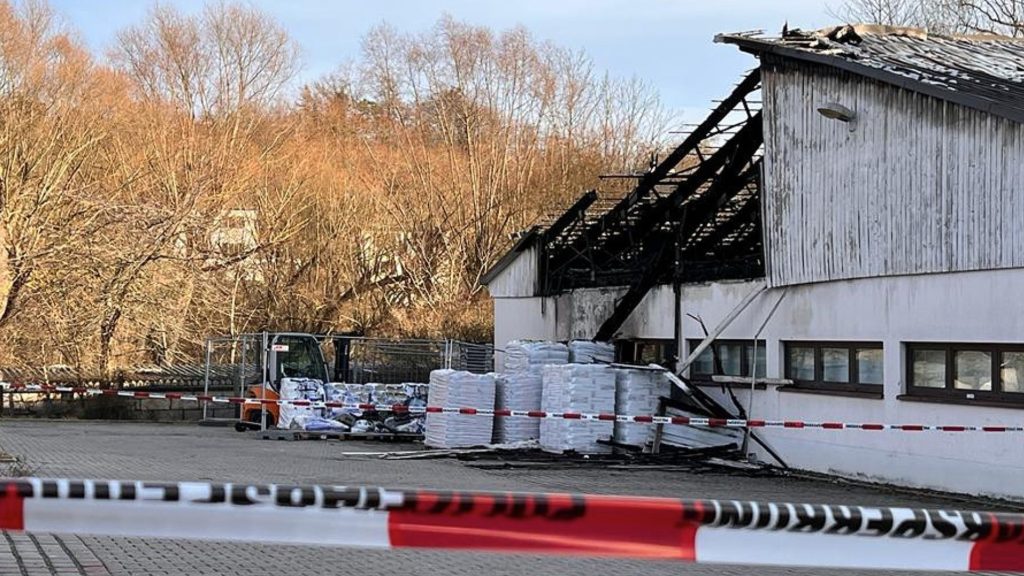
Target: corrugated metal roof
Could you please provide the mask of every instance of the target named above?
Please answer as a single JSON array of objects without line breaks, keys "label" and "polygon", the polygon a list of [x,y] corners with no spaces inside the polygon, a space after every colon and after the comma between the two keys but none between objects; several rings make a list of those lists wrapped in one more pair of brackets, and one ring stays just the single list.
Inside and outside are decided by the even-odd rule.
[{"label": "corrugated metal roof", "polygon": [[781,36],[769,37],[754,33],[720,34],[714,41],[734,44],[746,51],[758,54],[766,53],[828,65],[918,92],[1024,123],[1024,44],[1021,40],[998,36],[945,36],[930,34],[922,30],[872,25],[845,25],[807,32],[798,29],[784,30]]}]

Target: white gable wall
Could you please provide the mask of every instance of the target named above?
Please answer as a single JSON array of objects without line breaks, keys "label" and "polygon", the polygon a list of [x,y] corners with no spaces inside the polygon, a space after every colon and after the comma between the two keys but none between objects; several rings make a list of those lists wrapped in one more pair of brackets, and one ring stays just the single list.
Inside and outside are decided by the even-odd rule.
[{"label": "white gable wall", "polygon": [[[995,116],[843,72],[767,58],[762,66],[765,140],[764,169],[764,211],[769,285],[777,286],[851,278],[1019,267],[1024,266],[1024,126]],[[856,112],[855,129],[851,132],[848,124],[823,117],[816,109],[828,103],[838,103]]]},{"label": "white gable wall", "polygon": [[533,246],[520,252],[512,262],[487,284],[490,295],[495,298],[524,297],[531,297],[535,295],[539,270],[538,246]]}]

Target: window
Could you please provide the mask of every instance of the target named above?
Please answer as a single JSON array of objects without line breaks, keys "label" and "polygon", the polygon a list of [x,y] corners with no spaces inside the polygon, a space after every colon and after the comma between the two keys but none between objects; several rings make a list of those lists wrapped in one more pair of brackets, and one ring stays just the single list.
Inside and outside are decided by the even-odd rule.
[{"label": "window", "polygon": [[883,351],[881,343],[872,342],[785,342],[784,369],[786,378],[793,380],[795,387],[840,391],[876,393],[881,393],[883,381]]},{"label": "window", "polygon": [[644,365],[655,363],[670,369],[674,367],[674,362],[676,357],[675,348],[675,340],[669,339],[660,339],[656,340],[621,340],[616,342],[616,357],[619,362]]},{"label": "window", "polygon": [[[766,378],[766,352],[765,341],[757,340],[756,351],[753,340],[716,340],[696,358],[690,367],[691,378],[697,380],[710,380],[712,375],[717,374],[740,377],[750,377],[752,362],[757,378]],[[688,340],[688,347],[691,352],[701,344],[702,340]],[[716,368],[716,359],[719,364]]]},{"label": "window", "polygon": [[966,400],[986,400],[1024,403],[1024,345],[919,343],[907,343],[907,395],[942,397]]},{"label": "window", "polygon": [[276,378],[306,378],[317,379],[327,383],[326,367],[322,361],[322,354],[316,340],[312,336],[298,335],[280,335],[273,338],[273,353],[276,363]]}]

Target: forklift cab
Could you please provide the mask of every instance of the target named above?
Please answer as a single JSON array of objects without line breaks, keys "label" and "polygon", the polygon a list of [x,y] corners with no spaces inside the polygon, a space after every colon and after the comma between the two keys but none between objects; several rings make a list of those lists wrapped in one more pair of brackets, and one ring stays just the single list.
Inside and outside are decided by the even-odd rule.
[{"label": "forklift cab", "polygon": [[327,367],[320,345],[316,338],[309,334],[291,333],[279,333],[272,336],[268,353],[268,366],[269,372],[267,380],[275,390],[279,392],[282,378],[307,378],[319,380],[325,383],[329,381]]},{"label": "forklift cab", "polygon": [[[319,341],[313,335],[300,333],[272,333],[268,342],[266,369],[266,388],[260,382],[246,388],[245,395],[246,399],[261,400],[259,399],[276,400],[280,399],[281,382],[282,378],[307,378],[319,380],[324,383],[329,382],[327,366]],[[275,426],[279,420],[280,414],[279,404],[275,403],[267,403],[265,412],[261,403],[247,403],[243,405],[240,421],[235,427],[240,430],[250,427],[261,428],[265,416],[267,426]]]}]

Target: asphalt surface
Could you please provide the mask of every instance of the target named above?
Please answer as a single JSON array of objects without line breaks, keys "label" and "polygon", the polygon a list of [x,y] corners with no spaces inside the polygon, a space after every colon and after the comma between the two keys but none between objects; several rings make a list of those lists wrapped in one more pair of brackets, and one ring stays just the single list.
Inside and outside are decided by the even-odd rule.
[{"label": "asphalt surface", "polygon": [[[372,454],[393,450],[417,450],[420,446],[346,441],[270,441],[224,428],[208,428],[185,424],[113,423],[0,419],[0,451],[21,458],[22,465],[0,464],[0,472],[52,477],[170,481],[326,483],[411,488],[574,492],[675,497],[963,508],[965,503],[933,495],[791,477],[752,475],[716,470],[611,470],[603,468],[498,470],[473,468],[455,460],[383,460]],[[308,575],[409,576],[548,574],[627,575],[850,575],[849,571],[690,565],[662,562],[423,551],[376,551],[317,547],[5,533],[0,541],[0,576],[34,574],[93,575],[239,574],[277,576]]]}]

